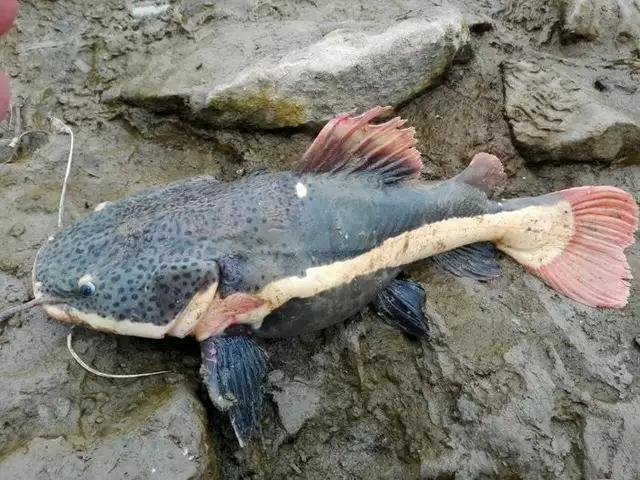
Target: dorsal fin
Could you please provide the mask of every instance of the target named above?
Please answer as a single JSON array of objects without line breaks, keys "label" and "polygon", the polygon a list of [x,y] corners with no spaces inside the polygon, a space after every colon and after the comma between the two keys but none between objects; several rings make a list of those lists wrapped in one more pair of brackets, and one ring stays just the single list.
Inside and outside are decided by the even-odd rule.
[{"label": "dorsal fin", "polygon": [[415,147],[414,128],[402,128],[406,120],[396,117],[382,124],[370,124],[372,120],[393,108],[377,106],[356,117],[352,117],[347,114],[339,115],[327,123],[304,155],[299,166],[299,171],[306,172],[368,171],[377,172],[387,184],[420,176],[422,165],[420,153]]}]

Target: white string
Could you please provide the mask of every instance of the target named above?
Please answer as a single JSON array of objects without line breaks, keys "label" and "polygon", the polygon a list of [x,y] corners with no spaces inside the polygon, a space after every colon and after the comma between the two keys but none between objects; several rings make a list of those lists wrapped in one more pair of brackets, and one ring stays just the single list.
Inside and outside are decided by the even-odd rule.
[{"label": "white string", "polygon": [[146,377],[168,373],[173,373],[169,370],[157,371],[153,372],[136,374],[112,374],[101,372],[93,368],[84,362],[74,350],[72,346],[72,334],[75,327],[72,327],[67,336],[67,347],[74,360],[84,369],[89,372],[101,377],[110,378],[122,379]]},{"label": "white string", "polygon": [[70,173],[72,162],[74,143],[74,134],[71,128],[58,118],[50,116],[51,126],[56,133],[67,133],[70,137],[70,144],[68,158],[62,188],[59,204],[58,215],[58,222],[57,224],[58,228],[62,228],[65,200],[68,180]]}]

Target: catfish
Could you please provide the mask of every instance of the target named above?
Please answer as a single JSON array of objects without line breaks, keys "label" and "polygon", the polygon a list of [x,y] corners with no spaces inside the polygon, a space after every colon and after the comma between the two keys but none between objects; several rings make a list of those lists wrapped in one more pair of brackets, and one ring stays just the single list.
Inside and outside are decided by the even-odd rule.
[{"label": "catfish", "polygon": [[196,177],[148,190],[119,201],[99,205],[94,212],[53,236],[39,251],[33,270],[34,300],[5,314],[40,304],[55,319],[106,332],[152,338],[194,336],[201,345],[203,378],[214,406],[228,413],[241,447],[247,443],[260,423],[267,359],[258,339],[288,337],[321,330],[343,321],[370,305],[386,322],[415,337],[428,339],[429,329],[423,311],[425,293],[421,284],[398,277],[405,265],[430,257],[445,270],[460,276],[486,281],[501,274],[495,251],[502,251],[557,292],[590,307],[622,308],[629,298],[631,273],[623,250],[633,242],[638,223],[638,206],[630,194],[613,186],[583,186],[538,196],[497,201],[490,199],[505,182],[504,168],[497,156],[478,152],[464,171],[441,183],[420,180],[422,162],[413,131],[398,117],[374,123],[391,108],[376,107],[358,116],[341,114],[326,124],[293,171],[253,174],[228,184],[209,177]]}]

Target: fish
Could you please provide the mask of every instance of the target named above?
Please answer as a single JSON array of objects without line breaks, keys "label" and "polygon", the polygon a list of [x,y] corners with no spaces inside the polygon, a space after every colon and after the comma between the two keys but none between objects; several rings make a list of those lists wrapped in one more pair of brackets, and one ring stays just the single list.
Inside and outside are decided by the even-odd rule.
[{"label": "fish", "polygon": [[591,307],[622,308],[628,301],[632,276],[623,250],[633,243],[638,223],[638,206],[630,194],[614,186],[580,186],[532,197],[493,200],[507,179],[499,157],[485,152],[476,153],[467,168],[451,178],[430,183],[420,178],[423,165],[414,131],[398,116],[389,119],[392,107],[376,107],[356,116],[347,113],[336,116],[325,125],[293,170],[276,172],[256,172],[229,183],[204,175],[145,190],[125,199],[98,205],[93,212],[54,235],[37,252],[32,275],[34,298],[27,307],[39,305],[54,319],[109,333],[159,339],[193,336],[201,344],[203,380],[214,406],[227,413],[240,446],[246,446],[260,424],[268,359],[260,339],[290,337],[331,327],[370,306],[380,318],[406,335],[428,340],[430,323],[424,313],[425,291],[420,283],[400,277],[404,267],[428,257],[452,275],[487,281],[500,275],[497,252],[503,252],[562,295]]}]

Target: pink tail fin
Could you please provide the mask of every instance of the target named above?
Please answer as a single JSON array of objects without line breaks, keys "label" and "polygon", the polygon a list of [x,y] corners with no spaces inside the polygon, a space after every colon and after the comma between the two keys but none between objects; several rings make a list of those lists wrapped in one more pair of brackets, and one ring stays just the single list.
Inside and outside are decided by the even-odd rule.
[{"label": "pink tail fin", "polygon": [[553,193],[570,204],[573,217],[573,234],[559,255],[548,263],[529,270],[537,275],[554,289],[577,301],[590,306],[621,308],[626,305],[629,295],[631,275],[630,269],[623,250],[634,242],[634,233],[638,226],[638,206],[631,195],[615,187],[597,186],[573,188]]}]

